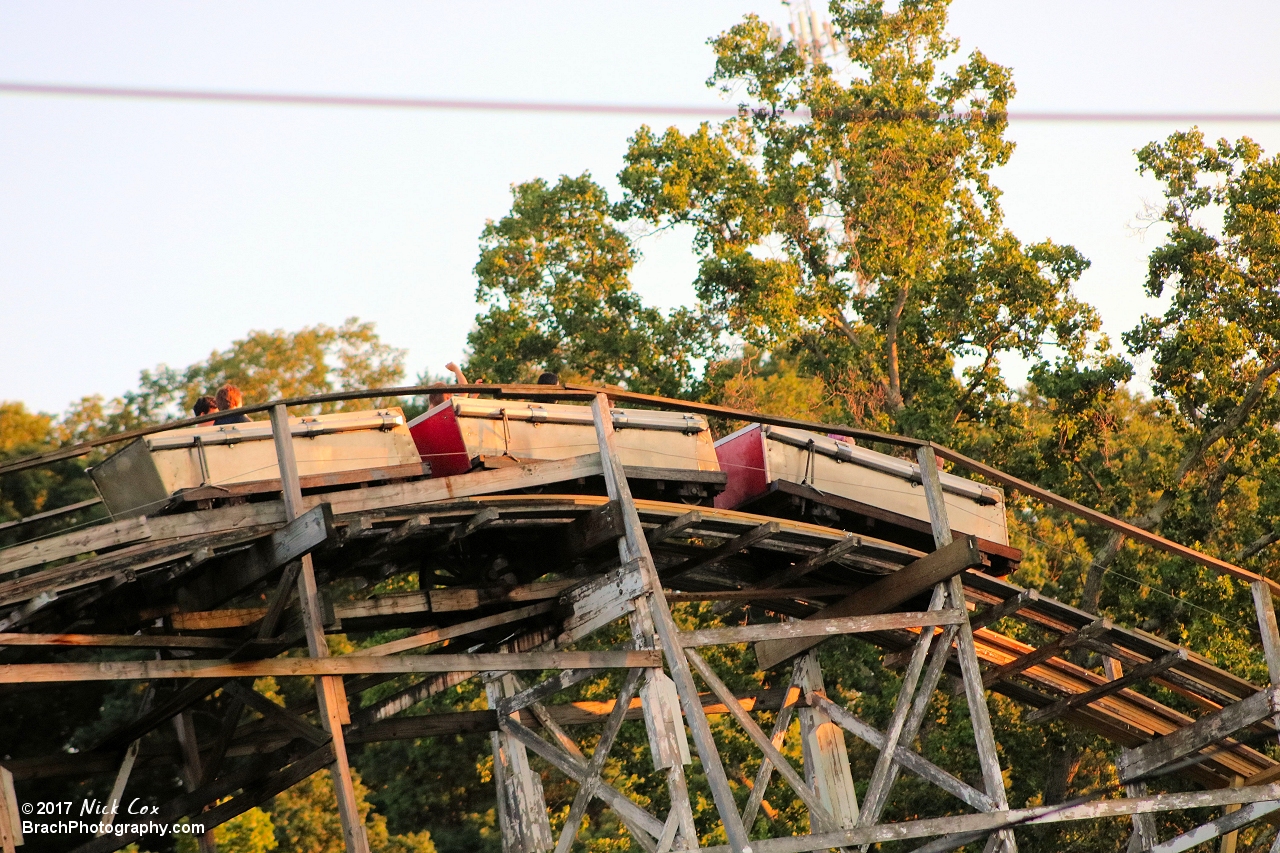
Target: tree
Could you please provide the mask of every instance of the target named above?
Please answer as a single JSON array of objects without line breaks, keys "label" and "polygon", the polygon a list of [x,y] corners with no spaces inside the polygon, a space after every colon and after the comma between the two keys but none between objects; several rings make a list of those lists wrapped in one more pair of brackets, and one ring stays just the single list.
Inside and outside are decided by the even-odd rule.
[{"label": "tree", "polygon": [[[261,809],[255,807],[214,828],[214,839],[218,850],[228,853],[269,853],[279,847],[275,835],[275,827],[269,814]],[[175,853],[195,853],[199,849],[196,835],[176,835]]]},{"label": "tree", "polygon": [[[60,437],[72,443],[186,415],[197,398],[214,392],[221,384],[232,383],[241,388],[246,402],[259,402],[286,397],[306,396],[344,390],[394,386],[402,380],[405,351],[383,344],[372,324],[352,317],[336,328],[320,324],[292,332],[255,330],[223,351],[213,351],[207,359],[180,370],[163,365],[141,372],[138,388],[108,402],[99,396],[86,397],[73,405],[60,424]],[[398,404],[398,400],[358,400],[343,404],[328,404],[312,407],[313,411],[348,410]]]},{"label": "tree", "polygon": [[[43,467],[0,476],[0,522],[12,521],[93,498],[95,494],[78,460],[66,460]],[[22,403],[0,401],[0,462],[53,449],[57,443],[53,416],[29,412]],[[100,508],[90,508],[70,515],[25,525],[0,534],[0,545],[12,544],[12,540],[48,534],[67,525],[95,517],[101,513]]]},{"label": "tree", "polygon": [[[1160,529],[1185,541],[1203,541],[1223,532],[1219,523],[1231,515],[1219,511],[1227,491],[1260,482],[1268,505],[1252,529],[1252,541],[1222,544],[1228,555],[1247,560],[1280,539],[1280,505],[1272,495],[1278,445],[1274,426],[1280,418],[1276,376],[1280,369],[1280,159],[1263,157],[1260,147],[1249,138],[1209,145],[1195,127],[1138,151],[1139,170],[1164,184],[1165,204],[1158,217],[1170,229],[1165,242],[1151,253],[1146,290],[1153,298],[1169,293],[1170,305],[1162,316],[1148,316],[1124,338],[1131,353],[1152,359],[1152,389],[1165,405],[1182,437],[1182,450],[1163,471],[1161,490],[1132,522],[1143,529]],[[1103,573],[1117,555],[1123,537],[1114,534],[1096,555],[1082,596],[1086,607],[1097,605]]]},{"label": "tree", "polygon": [[[272,802],[270,813],[275,826],[278,853],[342,853],[345,849],[339,815],[333,806],[335,796],[331,774],[319,772],[277,796]],[[388,833],[385,817],[374,812],[367,800],[368,793],[357,772],[352,770],[358,810],[364,823],[372,853],[435,853],[436,849],[427,831],[392,836]]]},{"label": "tree", "polygon": [[533,381],[546,369],[580,381],[621,385],[632,390],[677,395],[692,388],[695,361],[711,351],[714,332],[697,313],[681,308],[668,315],[644,305],[628,279],[639,254],[611,217],[607,193],[585,173],[575,178],[564,176],[553,186],[540,179],[514,186],[512,210],[498,222],[489,221],[481,235],[481,257],[474,270],[478,279],[477,300],[487,308],[469,335],[468,374],[495,382]]},{"label": "tree", "polygon": [[[661,134],[643,126],[632,139],[620,180],[627,193],[619,210],[651,223],[692,225],[701,264],[696,286],[699,297],[715,319],[751,345],[788,351],[846,401],[846,409],[912,431],[943,435],[960,419],[980,419],[986,402],[1008,391],[998,366],[1004,353],[1039,360],[1048,344],[1072,361],[1082,359],[1100,322],[1093,310],[1073,296],[1070,287],[1088,263],[1074,248],[1047,242],[1024,246],[1004,228],[990,170],[1006,162],[1013,147],[1004,137],[1007,104],[1014,91],[1009,71],[975,51],[952,73],[941,69],[957,45],[945,35],[946,0],[906,0],[892,13],[877,2],[833,2],[834,31],[854,68],[845,81],[825,62],[782,40],[754,15],[712,41],[718,60],[710,83],[730,92],[744,90],[757,103],[715,128],[705,123],[690,135],[673,128]],[[969,361],[959,382],[954,372],[959,359]]]}]

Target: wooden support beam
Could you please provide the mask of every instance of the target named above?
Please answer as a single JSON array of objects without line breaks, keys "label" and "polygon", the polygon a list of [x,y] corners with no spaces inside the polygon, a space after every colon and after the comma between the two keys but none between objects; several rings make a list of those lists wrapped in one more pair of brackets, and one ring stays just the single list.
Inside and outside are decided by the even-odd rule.
[{"label": "wooden support beam", "polygon": [[1150,848],[1150,853],[1183,853],[1221,836],[1238,830],[1255,822],[1280,809],[1280,800],[1250,803],[1167,841],[1157,844]]},{"label": "wooden support beam", "polygon": [[739,643],[753,643],[768,640],[838,636],[850,634],[959,624],[965,617],[964,611],[955,609],[924,612],[908,612],[782,622],[712,629],[701,629],[679,634],[682,647],[688,648]]},{"label": "wooden support beam", "polygon": [[[537,703],[582,681],[600,676],[605,672],[600,669],[562,670],[561,671],[515,694],[498,698],[497,713],[509,715]],[[631,674],[640,670],[631,670],[628,674],[629,679]]]},{"label": "wooden support beam", "polygon": [[0,574],[7,574],[45,563],[94,551],[101,551],[151,539],[152,533],[147,517],[141,516],[103,525],[98,525],[54,537],[39,539],[0,550]]},{"label": "wooden support beam", "polygon": [[662,654],[652,651],[570,652],[493,653],[373,657],[352,655],[310,658],[279,658],[234,662],[223,660],[182,660],[85,663],[23,664],[0,666],[0,683],[35,683],[188,678],[209,679],[274,676],[300,676],[329,677],[378,673],[387,674],[587,668],[623,668],[656,666]]},{"label": "wooden support beam", "polygon": [[[849,534],[846,538],[779,572],[774,573],[758,583],[746,586],[742,591],[751,590],[772,590],[792,584],[815,570],[836,560],[854,550],[862,544],[862,538]],[[729,612],[734,606],[731,600],[721,600],[713,609],[713,613],[721,614]]]},{"label": "wooden support beam", "polygon": [[[851,828],[857,825],[859,808],[843,732],[832,720],[827,711],[816,702],[809,702],[799,709],[802,752],[805,773],[804,780],[834,819],[836,827]],[[811,650],[796,660],[794,680],[800,690],[816,698],[826,698],[826,692],[816,652]],[[811,814],[810,831],[819,831],[819,827]]]},{"label": "wooden support beam", "polygon": [[678,535],[691,527],[701,523],[703,515],[700,511],[695,509],[685,513],[648,532],[647,540],[651,548],[659,545]]},{"label": "wooden support beam", "polygon": [[1127,783],[1142,779],[1163,767],[1190,755],[1280,711],[1280,687],[1271,687],[1215,712],[1202,716],[1192,724],[1138,747],[1122,751],[1116,763],[1119,780]]},{"label": "wooden support beam", "polygon": [[424,646],[515,623],[552,612],[556,606],[554,602],[544,602],[449,626],[425,628],[407,637],[352,652],[349,656],[358,657],[376,657],[397,654]]},{"label": "wooden support beam", "polygon": [[229,650],[238,645],[235,641],[210,637],[140,634],[129,635],[113,634],[96,634],[0,633],[0,646],[22,646],[60,648],[69,647],[117,647],[163,649],[196,649]]},{"label": "wooden support beam", "polygon": [[[674,681],[657,667],[644,672],[639,693],[654,771],[665,773],[671,805],[666,824],[654,850],[667,842],[668,831],[682,835],[682,846],[687,848],[697,845],[697,835],[684,767],[692,761],[682,713],[679,692]],[[659,642],[649,600],[638,592],[634,594],[634,606],[627,618],[634,648],[654,648]],[[633,564],[632,576],[643,579],[638,565]]]},{"label": "wooden support beam", "polygon": [[612,542],[622,535],[622,526],[620,514],[617,504],[611,501],[592,510],[582,517],[567,525],[564,540],[564,558],[570,559],[586,553],[606,543]]},{"label": "wooden support beam", "polygon": [[[885,745],[881,748],[863,799],[863,807],[859,819],[860,825],[870,825],[876,822],[885,804],[895,777],[894,769],[894,757],[917,691],[920,676],[924,669],[934,637],[934,630],[923,630],[913,644],[910,659],[904,673],[885,738]],[[931,609],[941,608],[947,598],[944,589],[939,583],[934,589],[930,604]]]},{"label": "wooden support beam", "polygon": [[[110,792],[106,801],[111,810],[108,814],[103,814],[101,822],[105,828],[112,825],[117,815],[122,798],[141,746],[141,738],[129,744],[121,760]],[[144,693],[139,709],[139,715],[145,714],[149,708],[156,692],[154,686],[149,686]],[[105,830],[96,834],[105,834]]]},{"label": "wooden support beam", "polygon": [[795,770],[754,721],[737,703],[732,693],[695,650],[687,649],[685,653],[690,664],[711,690],[728,707],[728,712],[769,760],[809,809],[812,821],[823,830],[829,831],[840,827],[841,825],[815,792]]},{"label": "wooden support beam", "polygon": [[[665,597],[617,449],[607,395],[600,394],[591,402],[602,471],[610,499],[617,501],[622,509],[625,535],[619,546],[621,562],[625,563],[635,560],[649,594],[655,634],[665,656],[710,789],[730,846],[734,853],[750,853],[751,846],[708,723],[701,710],[698,694],[686,656],[680,647],[677,629]],[[660,837],[663,831],[660,826],[654,837]]]},{"label": "wooden support beam", "polygon": [[332,512],[327,504],[321,504],[292,520],[263,541],[256,543],[244,552],[218,566],[216,571],[207,571],[193,578],[186,579],[179,589],[177,598],[180,607],[185,610],[201,610],[213,607],[263,579],[276,569],[309,553],[328,539],[333,533]]},{"label": "wooden support beam", "polygon": [[381,538],[374,549],[362,557],[359,561],[359,565],[368,565],[375,564],[389,550],[400,543],[419,533],[430,525],[431,519],[429,515],[421,514],[400,523],[392,530]]},{"label": "wooden support beam", "polygon": [[447,541],[446,546],[456,543],[466,538],[500,518],[497,508],[487,507],[477,512],[469,518],[453,527],[450,531]]},{"label": "wooden support beam", "polygon": [[1084,692],[1063,698],[1048,706],[1032,712],[1024,717],[1025,722],[1036,722],[1052,719],[1070,710],[1089,704],[1119,691],[1133,684],[1153,677],[1176,665],[1187,662],[1190,653],[1180,648],[1161,657],[1132,669],[1119,678],[1093,688]]},{"label": "wooden support beam", "polygon": [[[972,628],[967,618],[958,626],[956,648],[985,792],[994,800],[998,810],[1008,810],[1008,803],[986,696]],[[949,520],[936,459],[932,445],[917,448],[917,459],[935,543],[940,550],[953,545],[951,524]],[[986,853],[1016,853],[1018,847],[1012,830],[1002,830]],[[965,609],[964,584],[957,572],[947,580],[952,607]]]},{"label": "wooden support beam", "polygon": [[12,773],[6,768],[0,766],[0,853],[16,853],[16,848],[24,844],[22,833],[20,810],[15,791]]},{"label": "wooden support beam", "polygon": [[781,525],[776,521],[767,521],[709,551],[691,558],[663,572],[663,582],[668,585],[675,585],[683,578],[695,572],[709,568],[744,551],[753,546],[770,538],[779,532]]},{"label": "wooden support beam", "polygon": [[641,670],[630,670],[624,680],[613,710],[610,714],[595,750],[585,771],[586,780],[579,786],[555,848],[555,853],[569,853],[579,831],[588,806],[600,787],[600,776],[609,752],[622,727],[631,698],[634,694],[641,674]]},{"label": "wooden support beam", "polygon": [[[1247,788],[1160,794],[1155,796],[1098,800],[1072,805],[1050,805],[1004,811],[897,822],[820,834],[758,840],[751,843],[755,853],[805,853],[839,847],[850,847],[949,835],[992,832],[1016,826],[1040,826],[1072,821],[1106,819],[1141,814],[1179,811],[1195,808],[1214,808],[1233,803],[1280,800],[1280,783]],[[729,853],[730,846],[720,845],[701,849],[701,853]]]},{"label": "wooden support beam", "polygon": [[[710,601],[743,603],[789,601],[795,600],[806,601],[814,601],[821,598],[844,597],[856,591],[855,587],[844,585],[838,586],[829,585],[825,586],[790,588],[775,588],[764,590],[749,588],[666,593],[667,602],[691,602]],[[723,612],[727,612],[732,607],[726,607]]]},{"label": "wooden support beam", "polygon": [[[349,765],[342,725],[351,722],[342,678],[330,676],[316,679],[315,686],[322,726],[332,739],[333,759],[330,769],[347,853],[370,853],[369,842],[359,812]],[[281,404],[273,407],[270,413],[273,437],[281,483],[285,518],[287,522],[303,517],[302,495],[287,408]],[[297,593],[311,662],[322,663],[328,660],[329,652],[324,635],[324,623],[320,598],[310,553],[300,556],[301,565],[297,578]]]},{"label": "wooden support beam", "polygon": [[[275,756],[263,757],[247,766],[203,786],[197,792],[182,795],[160,806],[160,812],[150,818],[158,823],[177,823],[181,818],[199,816],[199,820],[210,830],[253,807],[258,806],[333,762],[334,756],[331,746],[325,746],[295,760],[280,762]],[[130,834],[104,836],[81,845],[71,853],[109,853],[146,837]],[[205,806],[229,796],[238,790],[242,793],[203,812]]]},{"label": "wooden support beam", "polygon": [[316,746],[322,746],[330,742],[329,735],[304,720],[300,717],[255,691],[233,680],[227,684],[224,690],[235,696],[247,706],[256,711],[270,722],[274,722],[293,734],[302,737]]},{"label": "wooden support beam", "polygon": [[[971,567],[981,565],[982,558],[975,537],[964,537],[931,553],[820,611],[821,618],[866,615],[888,611]],[[800,638],[787,640],[766,641],[756,644],[757,661],[762,669],[768,669],[817,645],[821,639]]]},{"label": "wooden support beam", "polygon": [[1280,629],[1278,629],[1271,587],[1262,581],[1255,581],[1250,585],[1257,615],[1264,654],[1267,664],[1271,685],[1280,685]]},{"label": "wooden support beam", "polygon": [[[562,773],[580,785],[588,781],[588,762],[571,755],[561,747],[544,740],[522,724],[507,717],[500,717],[499,723],[500,728],[517,739],[529,749],[539,755]],[[628,823],[638,827],[655,839],[662,834],[663,823],[641,808],[602,779],[597,789],[599,797]]]},{"label": "wooden support beam", "polygon": [[[996,809],[995,801],[991,797],[962,781],[905,746],[900,745],[894,748],[893,757],[897,764],[924,780],[941,788],[967,804],[981,811],[992,811]],[[886,739],[884,734],[825,696],[808,695],[805,701],[824,710],[836,724],[878,750],[884,750]]]},{"label": "wooden support beam", "polygon": [[[531,768],[524,744],[503,731],[499,724],[499,730],[491,733],[494,779],[497,790],[497,814],[504,853],[537,853],[551,849],[554,845],[541,779]],[[519,690],[512,675],[506,674],[485,680],[486,696],[490,707],[496,711],[503,699]],[[499,713],[499,718],[510,716]]]},{"label": "wooden support beam", "polygon": [[1073,647],[1082,640],[1089,639],[1107,631],[1112,627],[1110,620],[1104,618],[1095,621],[1076,631],[1067,633],[1008,663],[986,672],[983,676],[983,685],[987,687],[1009,678],[1060,654]]},{"label": "wooden support beam", "polygon": [[1015,614],[1020,610],[1039,599],[1039,592],[1033,589],[1024,589],[1016,595],[1004,601],[993,605],[981,611],[972,614],[969,621],[973,631],[989,625],[1001,619]]},{"label": "wooden support beam", "polygon": [[[796,679],[800,674],[793,669],[791,683],[786,691],[786,697],[778,711],[770,737],[770,741],[775,748],[780,750],[787,734],[794,711],[803,694],[798,685]],[[768,785],[774,769],[771,761],[766,755],[762,760],[742,815],[743,825],[749,829],[754,826],[758,812],[764,803]]]},{"label": "wooden support beam", "polygon": [[[191,712],[187,710],[174,717],[173,721],[181,753],[184,784],[187,791],[192,794],[200,788],[204,774],[202,769],[198,741]],[[197,836],[200,853],[216,853],[216,845],[211,827]]]}]

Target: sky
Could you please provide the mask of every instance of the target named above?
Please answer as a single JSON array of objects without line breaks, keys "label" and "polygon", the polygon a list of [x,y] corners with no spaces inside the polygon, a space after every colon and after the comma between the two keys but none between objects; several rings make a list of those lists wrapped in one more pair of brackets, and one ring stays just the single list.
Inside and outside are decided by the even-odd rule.
[{"label": "sky", "polygon": [[[461,357],[477,310],[473,269],[484,222],[507,212],[513,183],[587,171],[612,189],[628,138],[641,123],[695,127],[694,117],[498,113],[136,101],[0,94],[0,397],[56,414],[84,395],[115,396],[135,386],[142,368],[190,365],[254,329],[294,329],[356,316],[373,322],[386,343],[407,349],[407,379]],[[0,2],[0,81],[182,89],[553,102],[727,106],[732,103],[704,85],[714,62],[706,40],[753,12],[784,27],[791,13],[777,0],[707,0],[703,2],[256,2]],[[975,49],[1012,68],[1018,91],[1014,111],[1157,112],[1280,112],[1280,9],[1263,2],[954,0],[950,29],[965,53]],[[1009,135],[1018,145],[1010,164],[996,173],[1008,224],[1021,239],[1072,243],[1093,261],[1077,292],[1097,307],[1113,340],[1160,305],[1142,292],[1146,257],[1162,237],[1140,217],[1160,196],[1155,182],[1137,175],[1133,150],[1180,127],[1169,123],[1087,124],[1013,123]],[[690,301],[696,264],[685,233],[643,239],[635,286],[648,301],[667,308]],[[1272,153],[1280,149],[1280,123],[1204,124],[1209,137],[1250,135]]]}]

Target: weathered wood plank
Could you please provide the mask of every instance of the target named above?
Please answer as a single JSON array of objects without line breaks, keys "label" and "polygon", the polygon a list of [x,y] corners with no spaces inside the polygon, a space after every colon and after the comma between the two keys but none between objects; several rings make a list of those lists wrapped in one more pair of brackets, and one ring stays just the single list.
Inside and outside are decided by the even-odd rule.
[{"label": "weathered wood plank", "polygon": [[152,535],[147,517],[138,517],[102,525],[98,525],[58,536],[38,539],[31,542],[14,545],[0,551],[0,574],[5,574],[48,562],[89,552],[130,544],[149,539]]},{"label": "weathered wood plank", "polygon": [[21,633],[0,633],[0,646],[65,647],[120,647],[166,649],[202,649],[229,650],[239,644],[234,641],[210,637],[163,635],[71,634]]},{"label": "weathered wood plank", "polygon": [[379,673],[392,674],[519,670],[650,667],[660,665],[661,654],[653,651],[566,652],[495,653],[369,657],[349,655],[321,658],[279,658],[267,660],[232,662],[221,660],[185,660],[36,664],[16,664],[0,666],[0,683],[46,683],[55,682],[189,678],[201,679],[276,676],[338,676]]},{"label": "weathered wood plank", "polygon": [[579,787],[555,848],[555,853],[568,853],[578,833],[587,808],[600,787],[600,776],[609,753],[626,717],[626,710],[635,692],[642,670],[630,670],[624,680],[617,699],[586,770],[586,781]]},{"label": "weathered wood plank", "polygon": [[21,830],[21,820],[19,806],[15,792],[12,773],[6,768],[0,766],[0,849],[5,853],[16,853],[16,847],[23,845],[24,841]]},{"label": "weathered wood plank", "polygon": [[[857,825],[859,808],[843,730],[834,723],[824,708],[816,702],[807,702],[799,711],[804,780],[835,820],[836,827],[851,828]],[[825,698],[826,691],[816,651],[812,650],[796,659],[793,682],[808,695]],[[810,831],[817,831],[817,822],[811,814]]]},{"label": "weathered wood plank", "polygon": [[1150,853],[1183,853],[1211,840],[1240,829],[1280,809],[1280,801],[1253,802],[1180,835],[1150,847]]},{"label": "weathered wood plank", "polygon": [[[960,624],[956,636],[957,655],[985,791],[993,800],[999,810],[1008,810],[1008,803],[986,696],[973,630],[966,617]],[[941,549],[952,544],[953,538],[935,455],[931,445],[917,448],[917,459],[936,547]],[[1004,830],[988,846],[989,853],[1017,853],[1016,839],[1012,831]],[[946,582],[952,607],[965,608],[965,597],[962,579],[956,574]]]},{"label": "weathered wood plank", "polygon": [[1105,683],[1082,693],[1066,697],[1050,705],[1032,712],[1023,718],[1028,722],[1035,722],[1054,718],[1071,709],[1086,705],[1119,691],[1130,685],[1157,675],[1174,666],[1187,660],[1188,652],[1184,649],[1178,649],[1157,659],[1132,669],[1119,678]]},{"label": "weathered wood plank", "polygon": [[220,603],[258,582],[280,567],[309,553],[328,539],[333,533],[332,511],[327,504],[321,504],[292,520],[271,535],[213,571],[205,571],[194,578],[186,578],[179,589],[177,599],[180,607],[186,610],[205,610]]},{"label": "weathered wood plank", "polygon": [[711,629],[703,629],[681,633],[680,640],[683,647],[687,648],[738,643],[751,643],[769,640],[835,636],[849,634],[957,624],[966,616],[963,611],[953,609],[922,612],[909,612],[795,621]]},{"label": "weathered wood plank", "polygon": [[[1139,814],[1175,811],[1197,808],[1214,808],[1229,804],[1280,800],[1280,783],[1270,785],[1181,793],[1169,793],[1146,797],[1100,800],[1074,805],[1056,805],[890,823],[814,835],[759,840],[751,842],[754,853],[797,853],[956,834],[987,833],[1015,826],[1035,826],[1081,820],[1105,819]],[[702,848],[702,853],[731,853],[728,845]]]},{"label": "weathered wood plank", "polygon": [[1224,708],[1201,717],[1192,724],[1136,748],[1124,750],[1115,763],[1121,782],[1129,782],[1140,779],[1166,765],[1189,755],[1269,716],[1280,710],[1280,687],[1272,687]]},{"label": "weathered wood plank", "polygon": [[[904,567],[840,601],[830,605],[819,612],[822,618],[864,615],[885,612],[967,569],[981,564],[982,558],[975,537],[964,537]],[[818,644],[821,640],[807,637],[788,640],[767,641],[756,644],[757,661],[762,669],[768,669]]]}]

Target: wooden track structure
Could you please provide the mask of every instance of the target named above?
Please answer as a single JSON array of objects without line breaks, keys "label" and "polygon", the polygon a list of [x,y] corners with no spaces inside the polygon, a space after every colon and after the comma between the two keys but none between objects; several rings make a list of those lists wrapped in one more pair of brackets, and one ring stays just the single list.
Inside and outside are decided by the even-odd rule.
[{"label": "wooden track structure", "polygon": [[[0,549],[0,687],[35,703],[57,702],[60,684],[136,680],[150,684],[139,716],[84,752],[14,757],[0,771],[0,845],[10,852],[22,841],[14,820],[24,786],[49,777],[115,777],[111,796],[122,797],[137,766],[176,765],[187,784],[156,815],[167,822],[187,816],[211,829],[325,768],[332,772],[347,850],[368,851],[347,763],[347,745],[463,733],[490,733],[503,850],[567,852],[593,799],[612,809],[643,850],[809,851],[916,839],[925,852],[976,844],[1013,853],[1020,826],[1131,817],[1130,850],[1186,851],[1217,838],[1234,850],[1234,832],[1280,810],[1280,763],[1266,753],[1280,731],[1280,638],[1267,579],[1128,525],[925,441],[589,387],[473,386],[479,392],[514,398],[580,400],[594,406],[598,453],[436,479],[303,484],[288,440],[276,442],[283,475],[275,490],[164,514],[101,523]],[[1196,653],[1001,580],[1015,553],[951,531],[938,477],[938,455],[1004,485],[1251,585],[1271,683],[1255,686]],[[896,446],[916,454],[931,525],[884,538],[791,517],[634,498],[628,476],[656,476],[623,468],[614,446],[608,398],[725,418],[807,428]],[[1016,810],[1009,806],[985,698],[991,690],[1025,706],[1025,725],[1058,718],[1114,741],[1122,796]],[[827,637],[851,634],[879,646],[904,676],[890,724],[881,732],[829,698],[814,647]],[[981,779],[961,780],[913,750],[929,701],[948,672],[968,702]],[[653,815],[599,776],[613,740],[627,719],[644,719],[654,768],[670,791],[670,813]],[[734,797],[707,716],[729,714],[764,755],[744,806]],[[698,651],[702,647],[752,642],[758,661],[778,674],[776,688],[733,694]],[[795,837],[749,838],[774,771],[810,810],[811,833]],[[942,790],[942,817],[894,822],[880,820],[903,769]],[[680,631],[669,606],[680,601],[713,601],[720,612],[749,603],[760,622],[733,627]],[[722,848],[698,848],[710,826],[694,826],[685,768],[698,758],[728,843]],[[552,834],[540,776],[530,764],[529,752],[579,785],[563,832]],[[405,716],[408,709],[473,677],[483,681],[489,709]],[[316,699],[286,709],[252,690],[253,679],[266,674],[313,677]],[[625,672],[616,700],[557,703],[556,695],[611,668]],[[1176,838],[1158,839],[1152,813],[1217,808],[1221,815]],[[325,634],[408,629],[405,637],[346,655],[329,655]],[[423,392],[413,388],[371,390],[245,407],[270,413],[279,437],[290,404]],[[875,768],[859,799],[846,752],[845,735],[864,741],[879,753]],[[418,574],[418,591],[361,597],[349,590],[410,572]],[[799,716],[804,767],[794,768],[778,751],[793,717]],[[100,441],[0,466],[0,474],[84,454]],[[76,853],[107,853],[137,840],[126,833],[86,839]],[[586,756],[572,732],[583,725],[604,726],[598,747]],[[630,641],[604,649],[579,649],[622,623]],[[355,697],[404,675],[413,682],[373,702]],[[1034,647],[1001,631],[1014,619],[1045,641]],[[1154,684],[1194,716],[1135,689]],[[775,712],[774,732],[763,732],[752,713]],[[179,745],[151,734],[172,727]]]}]

